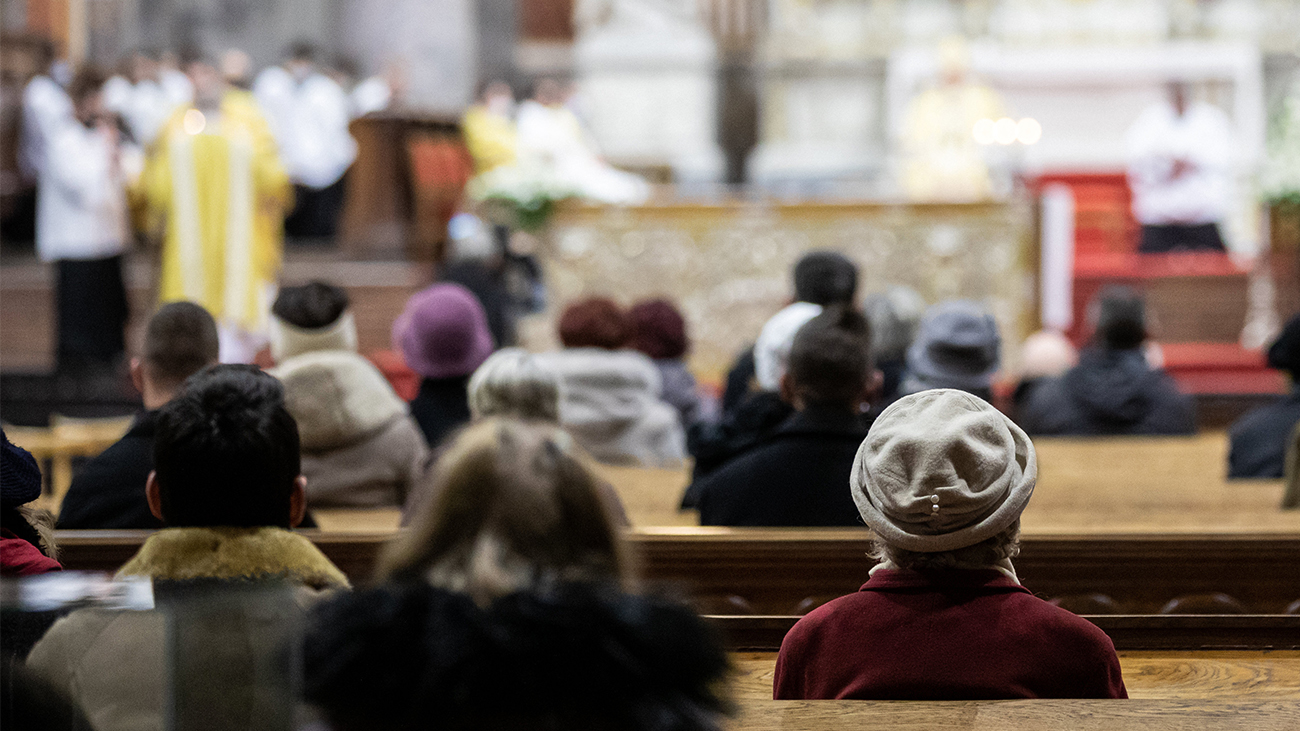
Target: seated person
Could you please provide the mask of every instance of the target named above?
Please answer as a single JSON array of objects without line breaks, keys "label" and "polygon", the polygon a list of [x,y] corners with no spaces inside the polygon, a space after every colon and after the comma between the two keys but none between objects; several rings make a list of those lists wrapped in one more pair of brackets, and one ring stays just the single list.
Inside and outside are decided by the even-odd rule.
[{"label": "seated person", "polygon": [[494,350],[494,343],[482,305],[469,290],[458,284],[441,283],[432,285],[412,296],[393,326],[392,335],[394,350],[401,353],[405,362],[422,380],[416,397],[410,404],[410,410],[430,446],[436,450],[449,433],[470,421],[466,386],[470,376]]},{"label": "seated person", "polygon": [[626,313],[610,299],[594,298],[572,304],[562,313],[558,327],[563,350],[538,355],[541,364],[559,375],[561,386],[560,423],[588,453],[601,462],[656,467],[674,467],[680,465],[685,456],[684,433],[675,409],[660,399],[662,385],[658,369],[646,355],[627,348],[632,332]]},{"label": "seated person", "polygon": [[827,309],[803,326],[795,336],[789,357],[789,369],[782,379],[781,396],[791,404],[796,412],[767,437],[688,489],[695,494],[701,525],[752,526],[855,526],[861,523],[850,493],[845,489],[853,461],[870,423],[863,415],[879,388],[879,375],[871,363],[869,326],[862,313],[837,305]]},{"label": "seated person", "polygon": [[1268,350],[1267,359],[1269,367],[1286,372],[1291,378],[1292,394],[1246,413],[1230,429],[1229,478],[1279,478],[1284,476],[1284,462],[1292,432],[1300,421],[1300,388],[1297,376],[1300,372],[1300,315],[1293,316],[1277,339]]},{"label": "seated person", "polygon": [[1062,375],[1078,364],[1078,353],[1074,346],[1063,334],[1054,330],[1044,329],[1031,334],[1025,341],[1021,348],[1019,379],[1012,396],[1013,418],[1018,419],[1021,411],[1028,402],[1031,395],[1036,387]]},{"label": "seated person", "polygon": [[[740,406],[725,414],[718,423],[698,423],[688,432],[688,447],[694,459],[693,480],[701,480],[770,434],[793,413],[792,406],[780,396],[780,383],[787,369],[790,350],[795,336],[801,327],[822,312],[822,306],[804,302],[796,302],[784,308],[765,323],[751,352],[759,390],[748,395]],[[687,491],[682,507],[694,507],[694,493]]]},{"label": "seated person", "polygon": [[962,391],[938,388],[904,397],[880,414],[859,451],[849,487],[866,524],[875,534],[879,562],[859,592],[830,601],[802,618],[784,638],[775,669],[774,699],[966,700],[1028,698],[1127,698],[1112,640],[1092,623],[1038,598],[1018,582],[1011,560],[1018,552],[1019,518],[1036,484],[1035,448],[1022,430],[986,402]]},{"label": "seated person", "polygon": [[628,315],[632,328],[631,348],[651,357],[659,371],[663,385],[662,399],[677,410],[683,427],[687,428],[703,418],[703,404],[696,381],[686,364],[685,357],[690,345],[683,316],[672,303],[664,299],[641,301],[629,308]]},{"label": "seated person", "polygon": [[[0,452],[0,576],[12,577],[36,575],[61,570],[61,566],[51,554],[58,555],[54,548],[48,519],[44,520],[29,508],[28,504],[38,499],[42,493],[43,479],[35,459],[28,451],[14,445],[0,428],[0,439],[3,443]],[[5,645],[13,645],[13,637],[5,636]]]},{"label": "seated person", "polygon": [[1172,378],[1162,371],[1150,367],[1143,349],[1148,337],[1144,300],[1138,292],[1123,286],[1107,286],[1093,305],[1097,316],[1092,346],[1082,351],[1078,364],[1059,378],[1048,380],[1035,387],[1019,412],[1021,426],[1032,435],[1098,436],[1103,435],[1179,435],[1195,433],[1195,408],[1190,398],[1179,392]]},{"label": "seated person", "polygon": [[883,376],[881,396],[875,405],[877,409],[882,409],[901,396],[899,391],[906,366],[906,353],[917,336],[926,306],[919,293],[907,286],[897,285],[878,293],[868,295],[864,303],[863,310],[871,326],[872,340],[872,353],[877,366]]},{"label": "seated person", "polygon": [[[493,417],[506,417],[524,421],[558,425],[560,403],[558,374],[544,366],[538,356],[519,348],[505,348],[492,354],[471,376],[468,386],[468,401],[473,420],[478,421]],[[402,526],[408,525],[412,517],[428,509],[428,501],[433,499],[433,486],[427,480],[419,491],[411,493],[402,511]],[[601,482],[602,494],[619,525],[629,525],[621,500],[611,486]]]},{"label": "seated person", "polygon": [[965,391],[991,402],[993,378],[1000,366],[1001,339],[996,321],[980,304],[968,300],[950,300],[931,306],[924,315],[917,335],[906,354],[906,370],[900,386],[900,394],[910,394],[930,389],[947,388]]},{"label": "seated person", "polygon": [[[137,554],[118,571],[117,577],[148,577],[156,589],[192,579],[244,583],[272,580],[289,584],[304,604],[327,590],[348,587],[347,579],[308,539],[289,530],[303,520],[306,504],[296,424],[285,408],[280,382],[251,365],[215,365],[190,378],[179,394],[158,411],[153,471],[147,479],[148,506],[167,527],[149,536]],[[27,665],[79,704],[98,731],[163,729],[166,710],[168,620],[162,611],[107,611],[87,607],[59,620],[31,651]],[[210,628],[205,655],[236,654],[258,646],[259,628],[254,623]],[[212,724],[214,728],[256,728],[250,717],[260,691],[253,676],[224,702],[231,718],[241,718],[241,725]]]},{"label": "seated person", "polygon": [[[823,307],[835,304],[852,306],[856,297],[858,278],[857,266],[842,254],[826,251],[813,251],[805,254],[798,260],[792,270],[793,297],[792,303],[805,303]],[[742,352],[728,374],[721,406],[724,414],[730,414],[747,400],[756,385],[763,391],[774,392],[778,387],[774,384],[763,387],[760,374],[756,373],[756,354],[752,346]]]},{"label": "seated person", "polygon": [[60,529],[157,529],[163,526],[150,510],[145,492],[147,478],[154,468],[153,447],[159,410],[170,401],[188,377],[217,362],[219,351],[217,327],[213,318],[204,308],[194,303],[181,301],[164,304],[151,318],[146,329],[142,355],[131,360],[131,380],[142,395],[145,411],[137,415],[130,429],[120,440],[86,463],[74,478],[61,506],[57,523]]},{"label": "seated person", "polygon": [[379,587],[339,597],[317,608],[305,642],[305,694],[336,731],[416,729],[625,729],[629,731],[709,731],[720,728],[725,703],[718,694],[727,676],[727,659],[715,633],[686,607],[631,592],[633,580],[622,539],[598,490],[598,480],[573,450],[573,440],[552,426],[491,417],[464,430],[438,461],[437,498],[423,508],[410,529],[389,545],[378,565]]},{"label": "seated person", "polygon": [[302,453],[302,471],[307,480],[308,497],[313,507],[360,507],[401,506],[412,488],[426,478],[430,455],[424,437],[406,405],[372,363],[357,353],[357,331],[347,295],[342,289],[318,281],[301,286],[282,288],[272,310],[271,349],[278,366],[271,372],[284,384],[286,407],[298,424]]}]

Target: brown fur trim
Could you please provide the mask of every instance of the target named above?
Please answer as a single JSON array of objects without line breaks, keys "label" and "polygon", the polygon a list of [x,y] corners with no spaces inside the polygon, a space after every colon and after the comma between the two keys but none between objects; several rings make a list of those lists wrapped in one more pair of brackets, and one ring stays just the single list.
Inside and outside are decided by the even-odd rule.
[{"label": "brown fur trim", "polygon": [[183,580],[204,578],[237,579],[285,578],[316,589],[349,587],[348,580],[309,539],[287,530],[269,527],[253,528],[222,528],[175,528],[162,530],[149,537],[137,554],[119,570],[117,576],[145,576],[155,579]]}]

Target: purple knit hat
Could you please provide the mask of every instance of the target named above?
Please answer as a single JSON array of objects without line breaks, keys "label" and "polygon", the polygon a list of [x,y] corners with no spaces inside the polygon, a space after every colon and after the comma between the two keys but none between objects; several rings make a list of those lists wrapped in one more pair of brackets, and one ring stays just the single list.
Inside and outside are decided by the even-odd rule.
[{"label": "purple knit hat", "polygon": [[432,285],[412,296],[392,328],[393,348],[399,351],[410,368],[423,377],[435,379],[469,375],[494,351],[494,345],[483,307],[471,292],[458,284],[445,283]]}]

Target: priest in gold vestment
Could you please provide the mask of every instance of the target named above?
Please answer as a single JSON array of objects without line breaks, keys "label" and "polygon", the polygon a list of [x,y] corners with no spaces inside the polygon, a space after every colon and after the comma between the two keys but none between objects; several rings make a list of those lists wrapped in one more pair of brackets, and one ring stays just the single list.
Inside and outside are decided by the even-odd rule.
[{"label": "priest in gold vestment", "polygon": [[150,214],[161,218],[164,230],[159,291],[160,301],[189,300],[200,304],[210,311],[219,324],[222,362],[249,362],[266,341],[267,316],[282,258],[284,213],[292,204],[292,188],[268,126],[251,94],[226,85],[213,65],[196,61],[187,70],[196,87],[195,104],[178,109],[163,129],[140,183]]}]

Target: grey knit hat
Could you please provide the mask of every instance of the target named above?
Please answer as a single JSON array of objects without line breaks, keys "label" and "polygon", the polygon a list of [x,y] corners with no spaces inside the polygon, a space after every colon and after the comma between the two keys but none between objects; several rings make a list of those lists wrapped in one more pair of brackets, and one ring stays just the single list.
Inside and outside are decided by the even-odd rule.
[{"label": "grey knit hat", "polygon": [[1022,514],[1036,483],[1036,458],[1031,440],[1017,425],[982,399],[958,390],[936,389],[907,396],[892,404],[877,418],[856,455],[850,482],[852,494],[864,521],[885,542],[913,552],[934,552],[960,549],[982,542],[1010,526]]},{"label": "grey knit hat", "polygon": [[989,388],[1000,364],[1000,337],[996,321],[982,306],[970,300],[951,300],[934,305],[926,312],[917,336],[907,353],[906,360],[910,384],[904,389],[913,392],[928,388],[955,388],[969,391]]}]

